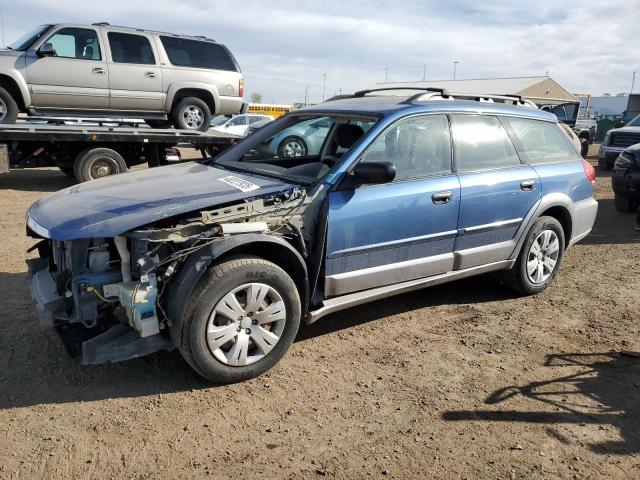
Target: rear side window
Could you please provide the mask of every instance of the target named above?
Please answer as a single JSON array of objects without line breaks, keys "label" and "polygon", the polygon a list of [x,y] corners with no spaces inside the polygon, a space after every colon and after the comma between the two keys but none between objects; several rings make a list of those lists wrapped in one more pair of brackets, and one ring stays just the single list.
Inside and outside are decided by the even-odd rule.
[{"label": "rear side window", "polygon": [[458,153],[458,171],[463,172],[511,167],[522,164],[507,133],[497,117],[478,115],[453,115],[453,131]]},{"label": "rear side window", "polygon": [[161,41],[163,45],[171,63],[176,66],[213,69],[229,71],[239,71],[236,63],[230,53],[224,46],[214,43],[173,37],[161,36]]},{"label": "rear side window", "polygon": [[449,124],[446,115],[422,115],[399,120],[373,142],[361,160],[365,162],[390,161],[396,166],[396,179],[399,180],[446,174],[451,173],[451,146]]},{"label": "rear side window", "polygon": [[538,164],[574,160],[578,157],[574,147],[570,143],[567,137],[555,123],[536,120],[517,118],[509,118],[507,121],[516,135],[522,147],[522,151],[530,164]]},{"label": "rear side window", "polygon": [[141,64],[155,64],[155,58],[148,38],[142,35],[128,34],[116,32],[108,32],[108,38],[113,62],[118,63]]}]

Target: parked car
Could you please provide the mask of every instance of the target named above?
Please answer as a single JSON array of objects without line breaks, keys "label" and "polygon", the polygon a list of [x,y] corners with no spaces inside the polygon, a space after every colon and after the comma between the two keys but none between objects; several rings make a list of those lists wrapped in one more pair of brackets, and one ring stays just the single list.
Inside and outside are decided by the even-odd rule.
[{"label": "parked car", "polygon": [[[594,169],[580,157],[552,115],[534,108],[433,93],[408,97],[375,96],[376,91],[365,91],[343,100],[328,102],[288,114],[234,145],[214,159],[130,173],[78,185],[37,201],[27,212],[27,233],[37,240],[38,257],[28,261],[33,295],[43,323],[74,324],[100,333],[83,344],[84,364],[120,361],[164,349],[178,349],[197,373],[215,382],[236,382],[262,374],[281,359],[295,338],[301,322],[312,323],[329,313],[381,298],[482,273],[501,271],[506,284],[524,295],[536,294],[549,287],[558,273],[566,249],[591,231],[598,207],[593,197]],[[303,155],[291,157],[280,149],[262,150],[276,138],[289,138],[314,124],[324,138]]]},{"label": "parked car", "polygon": [[606,134],[599,150],[599,155],[598,164],[601,169],[606,170],[612,170],[615,161],[623,150],[635,144],[640,143],[640,114],[630,121],[623,127],[609,130]]},{"label": "parked car", "polygon": [[247,131],[246,136],[252,135],[254,133],[261,128],[268,124],[272,122],[272,120],[264,120],[262,121],[257,121],[250,125]]},{"label": "parked car", "polygon": [[168,127],[172,125],[179,129],[208,130],[212,115],[239,113],[243,108],[243,78],[236,60],[226,47],[210,39],[113,26],[105,22],[91,25],[59,24],[41,25],[0,52],[0,123],[14,123],[19,113],[73,116],[143,118],[152,127]]},{"label": "parked car", "polygon": [[621,212],[635,212],[640,205],[640,142],[623,150],[615,161],[611,178],[614,195],[616,209]]},{"label": "parked car", "polygon": [[594,143],[597,133],[597,122],[593,119],[585,118],[577,120],[573,129],[580,141],[581,145],[580,151],[582,156],[585,157],[588,155],[589,146]]},{"label": "parked car", "polygon": [[275,135],[266,142],[258,146],[256,150],[261,155],[268,155],[277,156],[283,158],[303,157],[313,155],[318,155],[329,130],[332,125],[331,119],[321,118],[311,118],[313,119],[301,122],[293,128],[283,130],[280,134]]},{"label": "parked car", "polygon": [[274,118],[268,115],[246,113],[244,114],[237,115],[218,125],[212,126],[212,130],[214,130],[223,133],[229,133],[234,135],[245,136],[249,128],[253,123],[267,120],[271,122]]}]

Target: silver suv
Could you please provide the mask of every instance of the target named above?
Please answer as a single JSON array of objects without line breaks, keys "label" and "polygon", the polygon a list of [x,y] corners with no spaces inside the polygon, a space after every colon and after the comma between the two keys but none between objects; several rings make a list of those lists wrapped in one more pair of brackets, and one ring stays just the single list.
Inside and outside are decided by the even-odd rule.
[{"label": "silver suv", "polygon": [[0,52],[0,123],[14,123],[20,110],[29,114],[62,115],[101,117],[131,117],[142,118],[152,127],[164,128],[172,125],[180,129],[208,130],[212,115],[226,115],[240,113],[243,105],[243,79],[238,63],[225,46],[204,37],[191,37],[132,28],[117,27],[104,23],[89,25],[59,24],[41,25]]}]

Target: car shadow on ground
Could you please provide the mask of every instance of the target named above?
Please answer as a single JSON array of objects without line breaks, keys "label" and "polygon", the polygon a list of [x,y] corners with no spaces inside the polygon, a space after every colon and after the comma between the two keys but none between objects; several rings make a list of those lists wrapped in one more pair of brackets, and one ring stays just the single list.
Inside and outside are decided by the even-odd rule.
[{"label": "car shadow on ground", "polygon": [[[587,446],[594,452],[601,454],[636,454],[640,452],[640,359],[636,353],[584,353],[552,354],[547,356],[545,366],[552,368],[554,373],[562,369],[564,374],[522,385],[508,386],[496,391],[485,400],[486,408],[475,410],[442,412],[442,419],[453,422],[467,421],[480,422],[516,422],[536,424],[557,425],[562,424],[610,426],[616,429],[618,438],[592,443]],[[529,401],[531,407],[523,410],[509,409],[511,402],[521,405],[523,398]],[[560,435],[553,435],[567,444],[570,440]],[[602,436],[610,436],[611,432],[607,431]]]},{"label": "car shadow on ground", "polygon": [[[120,363],[94,366],[81,366],[79,358],[71,358],[63,343],[53,329],[40,327],[31,300],[26,273],[0,273],[0,282],[5,300],[0,316],[0,393],[0,409],[23,407],[36,405],[137,397],[211,388],[213,385],[195,374],[177,352],[161,352],[141,358]],[[396,314],[427,307],[446,304],[486,302],[513,298],[514,294],[492,279],[488,282],[486,277],[476,277],[371,303],[325,317],[316,324],[302,329],[297,338],[298,342],[364,323],[371,322]]]},{"label": "car shadow on ground", "polygon": [[57,169],[25,169],[23,170],[13,170],[8,173],[0,174],[0,190],[11,190],[41,192],[55,192],[73,185],[77,183],[76,180],[68,176]]}]

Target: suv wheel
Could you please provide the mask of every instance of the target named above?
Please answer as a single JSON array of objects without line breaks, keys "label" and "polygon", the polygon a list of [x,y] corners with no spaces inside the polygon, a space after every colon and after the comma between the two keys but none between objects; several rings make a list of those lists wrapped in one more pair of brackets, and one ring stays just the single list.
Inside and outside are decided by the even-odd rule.
[{"label": "suv wheel", "polygon": [[297,289],[291,277],[282,269],[273,263],[257,257],[240,256],[230,258],[207,270],[200,282],[188,300],[183,326],[180,350],[182,355],[198,374],[216,383],[234,383],[258,376],[274,366],[284,355],[294,340],[300,324],[301,306]]},{"label": "suv wheel", "polygon": [[628,213],[635,212],[638,207],[638,202],[626,197],[621,196],[616,194],[614,197],[614,201],[617,212]]},{"label": "suv wheel", "polygon": [[510,271],[506,272],[505,279],[508,286],[521,293],[528,295],[539,293],[546,289],[553,282],[558,271],[563,257],[565,246],[565,240],[563,228],[555,218],[547,216],[543,216],[537,219],[529,231],[515,265]]},{"label": "suv wheel", "polygon": [[172,122],[175,128],[180,129],[204,131],[209,130],[211,119],[211,113],[209,108],[203,100],[195,97],[189,97],[180,101],[175,105],[170,114]]},{"label": "suv wheel", "polygon": [[76,181],[83,182],[117,174],[124,173],[128,171],[127,165],[123,157],[116,151],[106,148],[93,148],[86,150],[78,155],[74,163],[74,170]]},{"label": "suv wheel", "polygon": [[18,115],[19,109],[17,103],[8,91],[1,87],[0,88],[0,124],[8,124],[15,123]]}]

